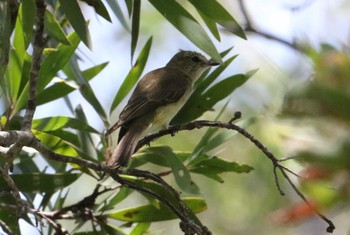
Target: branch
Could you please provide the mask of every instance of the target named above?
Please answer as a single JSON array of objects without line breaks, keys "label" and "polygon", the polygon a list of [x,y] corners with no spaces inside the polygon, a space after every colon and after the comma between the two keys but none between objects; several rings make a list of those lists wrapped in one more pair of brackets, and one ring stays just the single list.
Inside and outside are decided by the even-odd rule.
[{"label": "branch", "polygon": [[[235,114],[235,117],[226,123],[218,121],[214,121],[200,120],[185,124],[181,125],[173,125],[165,129],[153,134],[147,136],[140,140],[136,148],[138,149],[156,139],[165,135],[173,135],[178,132],[188,130],[199,129],[205,127],[213,127],[222,128],[230,130],[235,130],[249,140],[258,148],[269,158],[272,163],[274,168],[274,173],[278,169],[300,198],[306,202],[307,204],[311,206],[304,195],[302,193],[291,180],[288,175],[287,172],[291,173],[296,176],[296,174],[284,166],[280,164],[280,161],[270,152],[266,146],[265,146],[258,140],[252,135],[244,129],[232,123],[232,121],[238,119],[237,114]],[[332,232],[335,228],[334,223],[325,216],[313,207],[311,207],[318,216],[325,221],[328,225],[327,232]],[[284,194],[279,185],[278,180],[276,173],[275,174],[275,180],[279,191],[283,196]]]},{"label": "branch", "polygon": [[[122,185],[150,195],[156,198],[170,208],[181,220],[181,228],[186,230],[188,234],[194,233],[201,234],[210,234],[206,227],[196,224],[188,217],[187,212],[188,208],[180,200],[175,203],[179,203],[180,209],[179,209],[170,201],[158,194],[146,188],[140,186],[131,181],[124,179],[120,175],[127,175],[149,179],[161,185],[171,192],[172,192],[176,199],[180,199],[179,194],[160,177],[152,173],[134,169],[123,170],[122,168],[114,169],[108,168],[105,164],[101,164],[76,157],[67,156],[58,154],[44,146],[32,133],[25,131],[15,131],[7,133],[5,132],[0,132],[0,145],[3,140],[5,144],[9,144],[9,141],[3,139],[4,136],[8,136],[15,139],[16,137],[23,140],[22,144],[35,149],[43,155],[46,159],[75,164],[84,167],[103,172],[111,177]],[[278,169],[297,194],[300,197],[307,203],[309,204],[306,198],[291,180],[287,173],[296,174],[281,164],[281,161],[274,156],[261,142],[244,129],[232,123],[235,120],[240,117],[237,113],[235,117],[228,122],[213,121],[201,120],[192,122],[187,124],[170,126],[169,128],[147,136],[140,140],[137,146],[139,148],[164,135],[173,135],[180,131],[199,129],[205,127],[213,127],[222,128],[230,130],[235,130],[249,140],[267,156],[273,164],[274,172]],[[335,228],[334,223],[314,208],[313,209],[316,214],[328,223],[327,231],[332,232]],[[275,178],[278,189],[283,194],[278,182],[277,174],[275,172]],[[2,148],[6,150],[10,148]]]},{"label": "branch", "polygon": [[300,52],[300,48],[297,46],[295,42],[290,42],[275,35],[256,29],[253,25],[248,14],[243,0],[238,0],[239,7],[244,17],[246,22],[245,31],[248,32],[254,33],[261,36],[278,42],[290,48],[299,52]]},{"label": "branch", "polygon": [[41,56],[45,46],[45,39],[43,35],[44,25],[44,17],[46,8],[44,0],[36,0],[37,13],[36,18],[37,16],[37,21],[35,27],[33,46],[32,63],[30,72],[29,83],[29,94],[28,101],[22,125],[22,130],[30,130],[31,128],[33,118],[36,108],[36,103],[37,83],[39,72],[41,65]]}]

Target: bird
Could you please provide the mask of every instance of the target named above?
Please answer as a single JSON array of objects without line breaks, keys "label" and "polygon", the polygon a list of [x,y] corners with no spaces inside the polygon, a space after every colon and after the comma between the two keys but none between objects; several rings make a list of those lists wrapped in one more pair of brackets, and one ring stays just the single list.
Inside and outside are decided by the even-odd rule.
[{"label": "bird", "polygon": [[119,128],[120,128],[117,146],[112,155],[107,161],[107,167],[112,168],[123,167],[127,166],[139,140],[146,135],[159,130],[167,128],[172,119],[186,102],[192,93],[194,83],[208,67],[219,65],[216,61],[206,59],[206,57],[199,53],[194,51],[189,51],[181,50],[175,54],[165,66],[161,68],[153,70],[142,77],[137,84],[131,96],[126,105],[122,110],[116,123],[107,130],[105,134],[106,137]]}]

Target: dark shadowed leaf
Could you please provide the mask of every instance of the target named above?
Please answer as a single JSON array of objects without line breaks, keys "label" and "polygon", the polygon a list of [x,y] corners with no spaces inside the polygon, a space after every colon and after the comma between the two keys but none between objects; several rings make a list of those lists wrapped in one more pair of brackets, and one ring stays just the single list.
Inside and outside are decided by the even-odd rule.
[{"label": "dark shadowed leaf", "polygon": [[111,19],[106,8],[103,3],[103,1],[99,0],[82,0],[83,2],[87,2],[86,3],[94,8],[97,14],[101,16],[108,21],[111,22]]},{"label": "dark shadowed leaf", "polygon": [[[52,193],[69,185],[75,181],[81,175],[79,174],[66,173],[62,174],[54,174],[34,173],[29,174],[14,174],[10,176],[14,181],[16,185],[21,192],[33,192],[31,193],[45,192]],[[0,177],[0,187],[2,188],[6,186],[6,182]]]},{"label": "dark shadowed leaf", "polygon": [[157,147],[151,147],[145,149],[137,155],[137,158],[142,158],[143,161],[150,162],[154,164],[171,168],[173,174],[177,184],[183,191],[194,193],[198,193],[199,189],[197,185],[192,182],[191,176],[187,169],[182,162],[173,151],[170,147],[164,146]]},{"label": "dark shadowed leaf", "polygon": [[254,169],[250,166],[246,165],[245,164],[241,165],[235,162],[229,162],[222,159],[216,157],[210,158],[206,155],[202,155],[199,157],[194,161],[189,164],[189,168],[190,172],[201,174],[205,176],[215,180],[222,183],[223,179],[218,175],[225,172],[248,173]]},{"label": "dark shadowed leaf", "polygon": [[59,0],[61,7],[73,28],[79,36],[79,37],[84,44],[88,47],[90,47],[90,37],[87,25],[84,18],[77,0]]},{"label": "dark shadowed leaf", "polygon": [[221,62],[221,58],[213,43],[205,31],[200,24],[196,21],[194,17],[185,10],[179,3],[174,0],[169,0],[165,1],[161,0],[150,0],[151,4],[176,28],[183,34],[199,48],[209,55],[216,61]]},{"label": "dark shadowed leaf", "polygon": [[215,0],[189,0],[191,3],[196,9],[198,11],[205,15],[216,22],[222,26],[228,31],[244,39],[246,39],[246,37],[243,30],[242,29],[236,21],[230,14],[220,3]]},{"label": "dark shadowed leaf", "polygon": [[134,54],[137,44],[139,35],[140,19],[141,1],[142,0],[134,0],[133,3],[132,18],[132,22],[131,41],[131,62],[133,59]]},{"label": "dark shadowed leaf", "polygon": [[[146,222],[163,221],[167,220],[176,219],[177,217],[169,208],[160,203],[157,207],[151,204],[140,206],[131,208],[123,209],[113,213],[105,215],[108,217],[114,219],[123,221],[138,222]],[[197,197],[189,197],[187,198],[183,198],[183,200],[188,207],[195,213],[199,213],[208,208],[203,198]]]},{"label": "dark shadowed leaf", "polygon": [[35,0],[25,0],[27,1],[22,1],[22,12],[23,10],[22,17],[23,15],[22,21],[24,37],[25,44],[25,48],[27,48],[28,47],[33,35],[33,26],[35,21],[36,11],[36,5]]},{"label": "dark shadowed leaf", "polygon": [[[51,81],[55,83],[54,84],[48,87],[38,95],[37,100],[37,104],[39,105],[58,99],[66,96],[73,91],[79,89],[79,86],[74,80],[68,79],[67,80],[58,78],[56,77]],[[82,72],[83,76],[89,81],[104,69],[108,62],[107,62],[100,64],[83,71]]]},{"label": "dark shadowed leaf", "polygon": [[122,11],[119,5],[118,0],[106,0],[109,6],[112,10],[114,14],[117,18],[121,24],[124,28],[126,30],[129,32],[130,32],[130,28],[126,21]]},{"label": "dark shadowed leaf", "polygon": [[152,37],[150,37],[143,48],[138,57],[135,63],[124,80],[115,97],[113,100],[111,107],[110,113],[112,113],[114,110],[120,103],[131,90],[133,88],[140,77],[146,64],[152,43]]}]

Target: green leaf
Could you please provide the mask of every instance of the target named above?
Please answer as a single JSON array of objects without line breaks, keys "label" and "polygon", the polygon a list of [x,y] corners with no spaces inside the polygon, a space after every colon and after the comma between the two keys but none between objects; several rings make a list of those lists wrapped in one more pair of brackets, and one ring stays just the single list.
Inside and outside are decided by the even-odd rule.
[{"label": "green leaf", "polygon": [[101,16],[105,19],[110,22],[112,22],[107,10],[103,3],[103,1],[99,0],[82,0],[83,2],[87,2],[86,3],[94,8],[97,14]]},{"label": "green leaf", "polygon": [[[92,138],[91,133],[92,131],[87,131],[84,129],[78,129],[78,136],[81,150],[84,154],[85,155],[90,156],[90,158],[92,158],[96,159],[96,150],[94,142]],[[74,115],[76,116],[76,120],[78,120],[82,123],[88,127],[90,127],[86,124],[88,123],[86,116],[81,105],[78,105],[75,109]],[[93,132],[98,133],[97,131],[92,128],[94,130]]]},{"label": "green leaf", "polygon": [[221,38],[215,21],[211,18],[210,18],[201,12],[199,10],[198,12],[206,25],[214,37],[219,41],[221,40]]},{"label": "green leaf", "polygon": [[126,31],[130,32],[130,29],[126,21],[122,11],[119,5],[118,0],[106,0],[109,6],[112,10],[114,14],[117,18]]},{"label": "green leaf", "polygon": [[15,26],[13,38],[13,46],[10,51],[9,58],[9,63],[7,69],[7,74],[6,78],[7,78],[5,87],[8,87],[7,94],[8,92],[9,99],[12,105],[16,104],[17,99],[20,92],[20,86],[22,81],[23,71],[24,60],[28,57],[26,50],[26,45],[25,38],[22,21],[23,21],[23,6],[22,3],[19,7],[18,13]]},{"label": "green leaf", "polygon": [[59,0],[61,7],[69,21],[73,28],[79,36],[79,37],[84,44],[89,48],[90,48],[90,37],[87,25],[84,18],[77,0]]},{"label": "green leaf", "polygon": [[[69,42],[70,40],[71,45],[59,44],[54,52],[50,53],[43,61],[39,73],[37,92],[38,96],[57,73],[69,60],[74,53],[80,41],[75,31],[68,36]],[[14,113],[16,113],[23,108],[24,108],[27,102],[28,92],[28,82],[25,87],[21,93],[17,103],[14,109]]]},{"label": "green leaf", "polygon": [[179,3],[174,0],[169,0],[165,1],[161,0],[150,0],[150,3],[176,28],[192,42],[202,50],[209,55],[216,61],[221,62],[221,58],[213,43],[205,31],[200,24],[196,21],[194,17],[187,12]]},{"label": "green leaf", "polygon": [[[28,174],[12,174],[11,177],[14,181],[20,192],[25,192],[38,193],[40,192],[53,193],[73,183],[81,175],[79,174],[66,173],[56,174],[32,173]],[[8,186],[1,176],[0,181],[0,187],[3,188]]]},{"label": "green leaf", "polygon": [[220,3],[215,0],[189,0],[190,3],[195,7],[197,11],[205,15],[215,21],[222,26],[228,31],[244,39],[246,39],[246,37],[243,30],[236,21],[230,14]]},{"label": "green leaf", "polygon": [[140,19],[140,13],[141,1],[139,0],[134,0],[133,2],[132,21],[131,41],[131,61],[132,61],[137,44],[138,39],[139,35]]},{"label": "green leaf", "polygon": [[70,45],[70,42],[64,32],[59,23],[50,11],[46,10],[45,15],[45,19],[44,26],[49,35],[57,40],[62,43],[68,45]]},{"label": "green leaf", "polygon": [[[105,215],[109,218],[123,221],[134,222],[148,222],[163,221],[167,220],[176,219],[177,217],[169,208],[160,203],[158,207],[151,204],[139,206],[120,210],[116,212]],[[204,199],[199,197],[190,197],[186,198],[183,198],[183,200],[188,207],[195,213],[199,213],[207,209],[207,206]]]},{"label": "green leaf", "polygon": [[72,78],[75,79],[79,86],[79,90],[82,95],[86,101],[90,102],[89,103],[100,117],[103,122],[107,125],[108,125],[107,116],[103,107],[97,98],[87,79],[83,76],[83,74],[80,69],[77,61],[77,57],[75,55],[70,61],[69,66],[66,66],[64,70],[65,73]]},{"label": "green leaf", "polygon": [[150,226],[152,224],[150,223],[138,223],[135,227],[131,232],[130,235],[138,235],[145,234]]},{"label": "green leaf", "polygon": [[100,211],[104,211],[112,209],[118,204],[126,198],[132,193],[134,192],[134,191],[130,189],[125,187],[121,187],[116,195],[111,198],[113,199],[110,199],[109,203],[103,207]]},{"label": "green leaf", "polygon": [[[40,105],[66,96],[73,91],[77,89],[79,89],[79,85],[74,81],[70,80],[66,80],[55,77],[52,81],[54,84],[47,88],[43,91],[37,96],[37,105]],[[82,70],[82,75],[89,81],[103,70],[108,63],[109,62],[105,62],[105,63],[100,64],[83,71]]]},{"label": "green leaf", "polygon": [[78,155],[77,151],[66,142],[62,139],[56,136],[49,133],[42,132],[37,130],[32,130],[34,135],[41,141],[44,145],[57,153],[70,156],[78,156]]},{"label": "green leaf", "polygon": [[249,74],[239,74],[231,76],[219,82],[210,88],[202,95],[203,99],[203,103],[202,104],[206,106],[208,111],[213,105],[214,105],[221,100],[225,98],[231,94],[235,89],[243,85],[252,75],[252,73],[247,73]]},{"label": "green leaf", "polygon": [[216,157],[210,158],[209,157],[205,155],[201,155],[201,157],[199,157],[193,162],[187,167],[189,167],[189,171],[194,173],[201,174],[212,179],[217,181],[221,183],[223,182],[223,179],[218,175],[225,172],[248,173],[254,169],[250,166],[246,165],[245,164],[241,165],[235,162],[229,162],[222,159]]},{"label": "green leaf", "polygon": [[25,43],[25,47],[26,49],[29,45],[32,39],[33,33],[33,26],[35,21],[36,13],[36,5],[35,0],[25,0],[27,1],[22,1],[22,16],[23,16],[22,20],[24,39]]},{"label": "green leaf", "polygon": [[38,130],[46,132],[47,131],[51,131],[60,129],[65,128],[70,128],[83,131],[97,133],[99,132],[90,126],[85,122],[84,122],[80,119],[76,119],[71,117],[61,116],[54,116],[56,117],[51,117],[33,120],[32,124],[32,128]]},{"label": "green leaf", "polygon": [[157,165],[164,166],[171,168],[173,174],[177,184],[183,190],[187,192],[198,194],[199,193],[199,189],[196,184],[193,183],[189,172],[182,162],[173,151],[170,147],[164,146],[160,146],[158,147],[150,147],[145,149],[137,155],[137,158],[142,158],[145,162],[150,162]]},{"label": "green leaf", "polygon": [[150,50],[152,43],[152,37],[150,37],[141,51],[135,63],[124,80],[116,95],[113,100],[111,107],[110,113],[112,113],[114,110],[120,103],[131,90],[133,88],[140,77],[143,71],[147,61]]}]

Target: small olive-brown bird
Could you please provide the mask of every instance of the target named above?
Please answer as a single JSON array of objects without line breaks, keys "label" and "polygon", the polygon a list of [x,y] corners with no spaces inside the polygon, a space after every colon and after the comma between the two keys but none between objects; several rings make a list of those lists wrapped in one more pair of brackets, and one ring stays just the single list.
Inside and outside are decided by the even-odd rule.
[{"label": "small olive-brown bird", "polygon": [[206,69],[212,66],[218,65],[219,63],[206,59],[202,54],[191,51],[180,51],[167,63],[165,67],[154,70],[148,73],[139,81],[128,102],[120,114],[119,119],[104,135],[107,136],[120,127],[118,145],[106,164],[111,168],[115,168],[119,166],[126,166],[135,150],[138,141],[147,134],[167,127],[171,120],[185,103],[188,99],[192,91],[194,83]]}]

